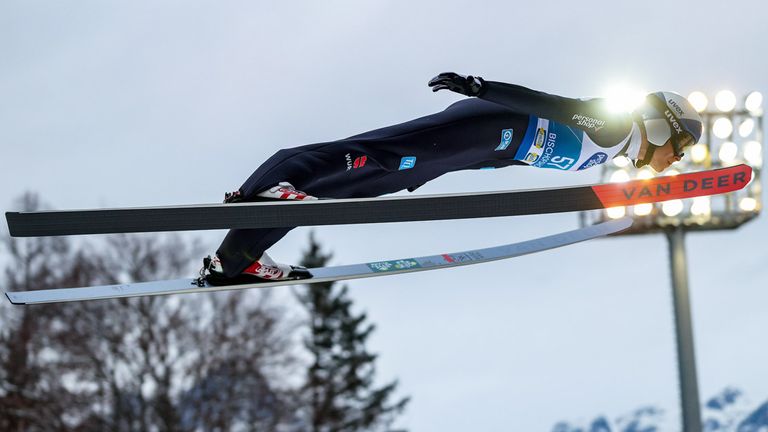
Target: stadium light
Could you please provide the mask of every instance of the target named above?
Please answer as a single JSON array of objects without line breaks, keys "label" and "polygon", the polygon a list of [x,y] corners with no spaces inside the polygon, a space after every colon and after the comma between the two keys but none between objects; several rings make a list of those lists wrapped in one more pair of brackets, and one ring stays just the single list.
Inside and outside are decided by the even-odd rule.
[{"label": "stadium light", "polygon": [[736,104],[736,98],[733,92],[727,90],[723,90],[718,92],[715,98],[715,107],[722,112],[730,112],[735,108]]},{"label": "stadium light", "polygon": [[605,92],[606,96],[606,101],[608,109],[615,112],[631,112],[638,106],[643,103],[648,92],[644,90],[638,90],[638,89],[623,85],[616,85],[611,87]]},{"label": "stadium light", "polygon": [[694,163],[700,164],[708,158],[709,154],[709,149],[704,143],[698,143],[691,148],[691,157]]},{"label": "stadium light", "polygon": [[626,157],[622,156],[620,156],[613,159],[613,161],[614,165],[620,168],[624,168],[630,165],[631,161]]},{"label": "stadium light", "polygon": [[704,197],[700,197],[694,198],[691,207],[691,213],[695,216],[705,216],[710,215],[711,211],[710,197],[706,196]]},{"label": "stadium light", "polygon": [[742,211],[749,212],[753,212],[758,209],[757,208],[757,200],[751,197],[745,197],[741,199],[740,204],[739,206]]},{"label": "stadium light", "polygon": [[713,132],[717,138],[724,139],[728,138],[733,132],[733,125],[730,119],[723,117],[719,117],[714,123],[712,127]]},{"label": "stadium light", "polygon": [[754,91],[748,95],[745,100],[745,108],[749,111],[754,114],[760,114],[762,106],[763,98],[762,94],[758,91]]},{"label": "stadium light", "polygon": [[609,218],[614,219],[618,219],[624,217],[626,214],[626,208],[624,207],[613,207],[607,209],[606,212]]},{"label": "stadium light", "polygon": [[707,96],[703,92],[699,91],[693,91],[688,97],[689,101],[697,112],[703,112],[707,107],[709,102]]},{"label": "stadium light", "polygon": [[762,155],[761,146],[760,142],[752,140],[754,141],[748,141],[744,146],[744,157],[749,164],[755,167],[761,167],[762,163]]},{"label": "stadium light", "polygon": [[684,207],[682,200],[673,200],[667,201],[662,203],[662,211],[665,215],[669,217],[673,217],[679,215],[683,211]]},{"label": "stadium light", "polygon": [[637,172],[637,179],[645,180],[646,179],[650,179],[654,177],[654,175],[650,168],[644,167]]},{"label": "stadium light", "polygon": [[743,138],[745,138],[752,134],[755,128],[755,124],[754,119],[750,118],[745,118],[747,119],[743,120],[738,129],[739,131],[739,135]]},{"label": "stadium light", "polygon": [[625,170],[621,169],[613,172],[610,178],[610,182],[613,183],[622,183],[630,180],[630,176],[628,172]]},{"label": "stadium light", "polygon": [[634,214],[637,216],[646,216],[652,213],[652,212],[654,208],[653,204],[647,203],[649,204],[639,204],[634,206]]}]

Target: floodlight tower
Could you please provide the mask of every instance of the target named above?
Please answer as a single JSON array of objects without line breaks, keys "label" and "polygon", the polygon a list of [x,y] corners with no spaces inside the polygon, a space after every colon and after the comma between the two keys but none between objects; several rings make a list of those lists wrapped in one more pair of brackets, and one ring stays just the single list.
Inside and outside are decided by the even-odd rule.
[{"label": "floodlight tower", "polygon": [[[743,107],[737,107],[737,99],[733,92],[725,90],[715,95],[715,109],[709,109],[709,100],[705,94],[697,91],[690,94],[688,99],[702,117],[704,131],[701,142],[689,149],[690,155],[666,171],[663,175],[675,175],[684,172],[718,168],[747,163],[753,167],[753,177],[750,184],[742,190],[724,195],[637,205],[630,207],[617,207],[601,211],[585,212],[580,215],[583,226],[625,216],[632,215],[635,221],[634,226],[620,235],[664,233],[668,240],[672,282],[681,399],[683,431],[702,431],[694,348],[694,344],[686,264],[685,233],[689,231],[701,231],[734,229],[758,216],[762,206],[761,196],[762,188],[760,180],[763,161],[762,150],[764,143],[762,96],[760,92],[752,92],[744,99]],[[621,157],[604,165],[602,179],[608,182],[622,182],[635,178],[644,179],[656,176],[647,166],[633,173],[626,168],[631,164],[628,159]]]}]

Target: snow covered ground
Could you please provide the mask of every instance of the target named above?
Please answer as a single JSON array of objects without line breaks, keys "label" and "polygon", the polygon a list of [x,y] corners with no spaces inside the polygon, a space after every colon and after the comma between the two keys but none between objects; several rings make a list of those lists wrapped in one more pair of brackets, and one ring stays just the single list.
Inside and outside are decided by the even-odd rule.
[{"label": "snow covered ground", "polygon": [[[768,432],[768,400],[756,403],[744,395],[742,391],[732,388],[727,388],[707,401],[702,408],[703,426],[704,432]],[[555,425],[551,432],[657,432],[679,430],[680,426],[674,422],[677,416],[667,416],[665,410],[651,406],[646,406],[614,418],[602,415],[590,420],[570,422],[561,422]]]}]

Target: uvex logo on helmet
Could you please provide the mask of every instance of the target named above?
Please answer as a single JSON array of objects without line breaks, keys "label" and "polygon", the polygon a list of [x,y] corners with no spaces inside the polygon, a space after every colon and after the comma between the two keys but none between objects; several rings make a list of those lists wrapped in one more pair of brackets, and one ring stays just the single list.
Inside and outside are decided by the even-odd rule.
[{"label": "uvex logo on helmet", "polygon": [[669,110],[665,110],[665,116],[666,116],[668,120],[670,125],[673,127],[677,134],[679,134],[683,133],[683,130],[676,118]]},{"label": "uvex logo on helmet", "polygon": [[668,105],[672,106],[675,110],[676,111],[678,116],[683,116],[684,112],[683,108],[673,99],[669,97],[668,101]]}]

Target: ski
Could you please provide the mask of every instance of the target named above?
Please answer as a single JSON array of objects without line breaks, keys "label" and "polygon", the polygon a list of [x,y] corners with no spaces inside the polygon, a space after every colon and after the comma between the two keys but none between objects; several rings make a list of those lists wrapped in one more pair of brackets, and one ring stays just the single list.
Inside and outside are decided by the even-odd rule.
[{"label": "ski", "polygon": [[303,201],[290,201],[133,208],[27,212],[7,212],[6,216],[11,236],[18,237],[223,229],[244,229],[436,220],[524,215],[591,210],[733,192],[742,188],[751,181],[752,168],[744,164],[720,169],[617,183],[542,189],[486,192],[481,193]]},{"label": "ski", "polygon": [[560,247],[620,232],[632,226],[632,219],[628,217],[526,241],[482,249],[428,256],[308,269],[313,276],[308,279],[279,281],[225,286],[211,286],[202,280],[193,278],[89,287],[55,289],[15,292],[7,292],[6,295],[12,304],[20,305],[146,296],[273,287],[285,285],[307,284],[365,278],[448,268],[482,263],[511,258]]}]

